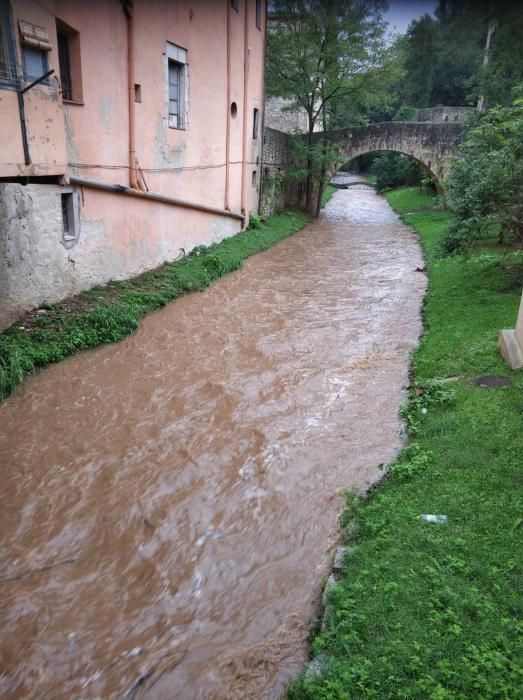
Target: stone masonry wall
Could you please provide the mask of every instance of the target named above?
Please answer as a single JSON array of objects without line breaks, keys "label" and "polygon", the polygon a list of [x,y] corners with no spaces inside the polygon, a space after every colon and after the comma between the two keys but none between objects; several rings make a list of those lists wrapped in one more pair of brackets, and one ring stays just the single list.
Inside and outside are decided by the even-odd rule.
[{"label": "stone masonry wall", "polygon": [[278,130],[287,133],[305,133],[307,130],[307,114],[303,109],[290,111],[286,109],[292,104],[291,100],[279,97],[266,98],[265,105],[265,125],[270,128]]},{"label": "stone masonry wall", "polygon": [[262,172],[262,193],[260,211],[261,217],[267,217],[287,206],[299,206],[302,194],[302,183],[288,179],[288,173],[293,164],[293,155],[292,140],[289,134],[265,126],[264,133],[264,138]]}]

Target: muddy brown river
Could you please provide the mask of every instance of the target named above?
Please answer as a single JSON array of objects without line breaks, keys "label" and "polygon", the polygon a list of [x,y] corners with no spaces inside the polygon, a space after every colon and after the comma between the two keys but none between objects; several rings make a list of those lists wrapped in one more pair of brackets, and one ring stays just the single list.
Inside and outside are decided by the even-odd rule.
[{"label": "muddy brown river", "polygon": [[242,268],[202,292],[185,297],[144,319],[137,333],[120,343],[76,356],[35,376],[0,406],[1,522],[1,697],[45,699],[143,698],[159,700],[277,698],[306,658],[307,622],[338,538],[338,515],[343,505],[340,489],[368,487],[382,474],[377,466],[390,460],[400,445],[398,409],[407,380],[408,356],[420,335],[420,305],[426,282],[417,238],[370,188],[359,185],[337,193],[318,221],[266,252],[249,259]]}]

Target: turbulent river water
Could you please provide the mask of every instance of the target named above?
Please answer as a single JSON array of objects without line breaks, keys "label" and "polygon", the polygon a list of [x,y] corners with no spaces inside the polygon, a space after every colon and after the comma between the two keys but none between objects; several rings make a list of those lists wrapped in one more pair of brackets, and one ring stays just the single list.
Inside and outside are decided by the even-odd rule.
[{"label": "turbulent river water", "polygon": [[175,699],[277,698],[306,658],[307,622],[338,538],[337,517],[343,505],[340,489],[368,487],[400,446],[398,409],[408,374],[408,356],[420,333],[420,305],[426,282],[417,238],[370,188],[358,185],[336,193],[319,220],[203,291],[180,299],[145,319],[137,333],[120,343],[84,353],[38,374],[0,405],[2,643],[0,697],[68,699],[121,698]]}]

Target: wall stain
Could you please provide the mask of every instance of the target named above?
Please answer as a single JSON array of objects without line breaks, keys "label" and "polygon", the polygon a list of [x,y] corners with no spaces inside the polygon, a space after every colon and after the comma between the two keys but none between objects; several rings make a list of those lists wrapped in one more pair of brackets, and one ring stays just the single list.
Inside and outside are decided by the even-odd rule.
[{"label": "wall stain", "polygon": [[180,139],[174,147],[170,146],[167,141],[167,134],[168,130],[165,119],[160,115],[156,124],[155,131],[154,164],[154,168],[179,168],[183,167],[185,152],[185,143]]},{"label": "wall stain", "polygon": [[100,99],[99,108],[100,120],[106,134],[111,134],[112,132],[111,111],[112,113],[112,99],[109,97],[104,97]]}]

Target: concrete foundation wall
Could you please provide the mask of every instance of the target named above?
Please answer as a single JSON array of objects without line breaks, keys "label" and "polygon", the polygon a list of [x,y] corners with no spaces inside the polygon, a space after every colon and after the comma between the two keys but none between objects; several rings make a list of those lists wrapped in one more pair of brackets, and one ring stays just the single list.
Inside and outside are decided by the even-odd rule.
[{"label": "concrete foundation wall", "polygon": [[[51,185],[0,183],[0,330],[8,327],[24,312],[47,302],[52,303],[113,279],[124,279],[173,260],[198,245],[210,245],[238,232],[242,223],[238,220],[124,195],[85,188],[62,187]],[[66,238],[63,231],[62,194],[73,194],[75,234]]]}]

